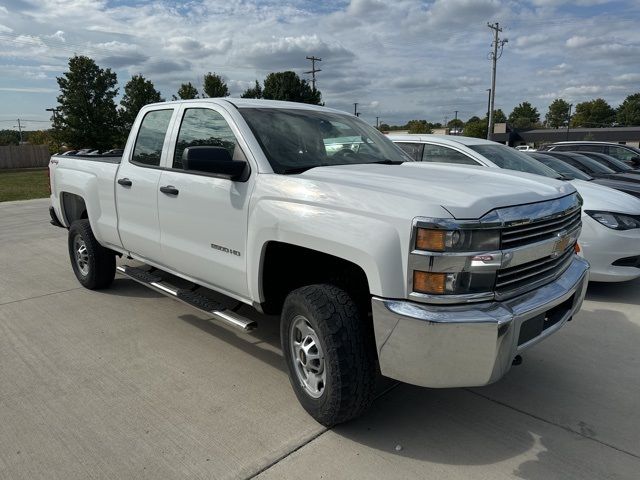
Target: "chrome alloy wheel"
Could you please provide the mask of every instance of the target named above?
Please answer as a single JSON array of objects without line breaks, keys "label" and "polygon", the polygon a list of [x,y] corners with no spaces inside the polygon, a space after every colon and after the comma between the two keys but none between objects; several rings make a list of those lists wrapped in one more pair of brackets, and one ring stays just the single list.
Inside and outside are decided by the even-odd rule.
[{"label": "chrome alloy wheel", "polygon": [[73,242],[74,248],[73,246],[74,251],[76,264],[81,273],[85,276],[89,274],[89,256],[86,245],[84,241],[80,235],[76,235]]},{"label": "chrome alloy wheel", "polygon": [[316,333],[309,322],[304,316],[298,315],[293,319],[290,329],[290,346],[292,359],[298,379],[308,395],[314,398],[318,398],[323,394],[326,383],[326,374],[324,353]]}]

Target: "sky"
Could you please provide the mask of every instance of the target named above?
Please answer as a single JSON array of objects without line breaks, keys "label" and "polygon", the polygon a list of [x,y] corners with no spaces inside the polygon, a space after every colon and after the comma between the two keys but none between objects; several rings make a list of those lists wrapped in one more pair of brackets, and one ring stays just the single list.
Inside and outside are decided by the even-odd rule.
[{"label": "sky", "polygon": [[204,73],[211,71],[224,76],[234,97],[272,71],[293,70],[306,79],[311,66],[306,56],[320,57],[317,85],[327,106],[351,112],[355,101],[365,121],[403,124],[414,118],[440,122],[455,116],[465,120],[474,115],[486,115],[488,89],[491,85],[491,63],[488,56],[493,38],[487,23],[499,22],[508,41],[498,62],[496,105],[508,114],[518,102],[529,101],[544,115],[551,100],[560,97],[574,104],[602,96],[615,107],[629,94],[640,92],[640,1],[576,0],[408,0],[292,1],[193,0],[185,2],[130,0],[0,0],[0,129],[13,127],[19,119],[28,130],[48,127],[49,113],[44,109],[56,106],[57,79],[66,69],[72,54],[87,55],[117,73],[121,92],[131,75],[144,74],[169,100],[183,82],[193,82],[200,90]]}]

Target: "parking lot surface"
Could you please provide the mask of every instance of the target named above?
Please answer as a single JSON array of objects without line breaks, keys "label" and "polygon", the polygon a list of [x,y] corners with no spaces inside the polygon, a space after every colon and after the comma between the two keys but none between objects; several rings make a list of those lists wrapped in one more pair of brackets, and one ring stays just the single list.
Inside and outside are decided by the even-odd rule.
[{"label": "parking lot surface", "polygon": [[484,388],[431,390],[383,381],[374,407],[359,420],[328,430],[314,422],[299,405],[289,385],[279,346],[277,319],[258,316],[259,329],[247,335],[210,321],[205,315],[119,276],[111,289],[94,293],[79,286],[69,265],[65,230],[48,225],[48,200],[0,203],[0,479],[173,478],[413,478],[638,479],[640,464],[640,282],[590,285],[583,310],[561,331],[525,354],[523,362],[498,383]]}]

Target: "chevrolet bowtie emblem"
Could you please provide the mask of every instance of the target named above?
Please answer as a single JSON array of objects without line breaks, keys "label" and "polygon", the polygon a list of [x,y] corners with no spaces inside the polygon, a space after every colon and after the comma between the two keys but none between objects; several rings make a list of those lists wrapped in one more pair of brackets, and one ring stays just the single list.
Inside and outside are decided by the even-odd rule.
[{"label": "chevrolet bowtie emblem", "polygon": [[566,230],[563,231],[556,233],[557,239],[554,245],[551,255],[552,258],[556,258],[565,252],[569,246],[573,236],[568,235]]}]

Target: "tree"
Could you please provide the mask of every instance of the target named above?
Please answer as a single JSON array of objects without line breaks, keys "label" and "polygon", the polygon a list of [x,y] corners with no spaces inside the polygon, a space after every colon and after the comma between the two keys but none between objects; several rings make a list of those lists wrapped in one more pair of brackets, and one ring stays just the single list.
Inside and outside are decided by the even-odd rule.
[{"label": "tree", "polygon": [[204,81],[203,85],[204,95],[211,97],[225,97],[230,95],[227,84],[226,83],[221,76],[215,73],[209,72],[204,77]]},{"label": "tree", "polygon": [[0,130],[0,145],[3,146],[14,145],[18,145],[20,140],[20,136],[18,131],[5,129],[6,130]]},{"label": "tree", "polygon": [[571,125],[577,127],[610,127],[616,118],[616,112],[602,97],[594,100],[583,102],[576,105],[575,113],[571,120]]},{"label": "tree", "polygon": [[48,148],[50,153],[53,154],[59,152],[61,149],[61,145],[56,140],[53,136],[50,131],[46,130],[37,130],[27,133],[26,138],[27,142],[33,145],[46,145]]},{"label": "tree", "polygon": [[412,120],[407,123],[408,133],[413,134],[427,134],[432,133],[429,123],[425,120]]},{"label": "tree", "polygon": [[622,104],[618,107],[617,114],[617,121],[623,126],[635,126],[640,125],[640,93],[636,93],[626,97]]},{"label": "tree", "polygon": [[156,90],[152,82],[146,79],[141,75],[134,75],[124,87],[124,94],[120,103],[121,108],[120,112],[121,126],[125,135],[127,135],[133,124],[138,113],[142,107],[148,104],[153,103],[163,102],[164,100],[161,96],[160,92]]},{"label": "tree", "polygon": [[53,129],[56,140],[76,148],[90,147],[101,149],[108,149],[113,147],[117,141],[119,130],[117,109],[114,99],[118,91],[116,74],[109,69],[103,69],[98,66],[93,59],[85,56],[74,56],[69,61],[69,70],[56,79],[60,89],[60,94],[57,98],[58,104],[58,109],[53,121]]},{"label": "tree", "polygon": [[513,128],[522,129],[530,128],[539,122],[540,118],[540,115],[536,107],[534,107],[528,102],[524,101],[515,107],[509,116],[508,121]]},{"label": "tree", "polygon": [[493,111],[493,120],[494,124],[507,122],[507,118],[503,111],[500,109],[498,109]]},{"label": "tree", "polygon": [[313,90],[308,82],[299,78],[296,72],[288,71],[269,73],[264,81],[263,98],[268,99],[289,101],[313,104],[317,105],[321,104],[321,94],[319,90]]},{"label": "tree", "polygon": [[245,90],[241,96],[241,98],[262,98],[263,94],[263,91],[261,85],[256,79],[254,87],[250,87]]},{"label": "tree", "polygon": [[386,123],[382,123],[378,126],[378,130],[382,132],[386,132],[390,131],[390,125]]},{"label": "tree", "polygon": [[463,134],[465,136],[480,138],[486,138],[487,136],[488,123],[487,119],[480,119],[477,117],[473,117],[468,120],[464,127]]},{"label": "tree", "polygon": [[177,93],[177,96],[175,95],[172,96],[173,100],[177,100],[180,99],[184,100],[193,99],[199,98],[199,93],[195,86],[192,85],[190,81],[187,83],[182,83]]},{"label": "tree", "polygon": [[558,128],[561,126],[566,125],[569,117],[569,111],[570,107],[569,103],[562,99],[558,98],[553,101],[549,106],[548,112],[545,116],[546,126],[552,128]]}]

